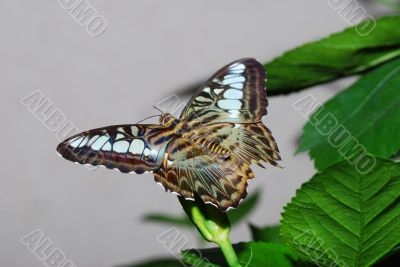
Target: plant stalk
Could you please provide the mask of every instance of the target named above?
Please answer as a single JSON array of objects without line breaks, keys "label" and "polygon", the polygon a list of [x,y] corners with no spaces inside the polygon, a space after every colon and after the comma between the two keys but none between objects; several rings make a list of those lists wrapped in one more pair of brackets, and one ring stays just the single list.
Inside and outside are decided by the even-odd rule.
[{"label": "plant stalk", "polygon": [[227,215],[212,205],[204,204],[202,200],[196,198],[195,201],[186,200],[182,197],[178,197],[180,202],[184,209],[184,210],[205,240],[217,244],[220,248],[227,262],[230,267],[241,267],[238,258],[230,241],[229,235],[230,231],[230,224]]},{"label": "plant stalk", "polygon": [[230,267],[241,267],[238,258],[230,241],[229,238],[227,240],[223,242],[218,244],[220,247],[225,258],[227,262]]}]

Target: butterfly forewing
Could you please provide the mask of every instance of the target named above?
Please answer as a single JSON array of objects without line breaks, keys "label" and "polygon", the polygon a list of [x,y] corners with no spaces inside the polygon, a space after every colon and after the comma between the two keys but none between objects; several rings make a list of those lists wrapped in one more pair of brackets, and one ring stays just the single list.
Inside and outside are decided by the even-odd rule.
[{"label": "butterfly forewing", "polygon": [[263,67],[257,60],[250,58],[235,61],[225,66],[215,73],[195,94],[183,110],[180,119],[196,120],[202,123],[202,125],[219,122],[229,122],[240,123],[257,122],[261,120],[262,116],[266,115],[266,111],[267,103],[265,85],[265,72]]},{"label": "butterfly forewing", "polygon": [[152,171],[160,167],[167,142],[168,137],[164,135],[166,127],[158,125],[116,125],[92,130],[80,133],[64,141],[57,147],[57,151],[65,158],[72,161],[83,164],[88,164],[96,166],[101,165],[111,169],[117,169],[125,173],[133,172],[140,173],[147,171]]}]

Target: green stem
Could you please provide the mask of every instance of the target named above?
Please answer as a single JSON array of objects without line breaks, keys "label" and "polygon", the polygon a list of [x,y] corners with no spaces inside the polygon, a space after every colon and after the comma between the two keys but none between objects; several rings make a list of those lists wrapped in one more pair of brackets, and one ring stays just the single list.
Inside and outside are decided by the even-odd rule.
[{"label": "green stem", "polygon": [[233,247],[229,239],[229,237],[227,240],[217,245],[221,246],[220,247],[224,256],[227,261],[228,265],[232,267],[241,267],[241,266],[238,259]]},{"label": "green stem", "polygon": [[230,228],[230,224],[227,215],[223,212],[211,205],[205,204],[199,199],[192,201],[185,200],[182,196],[178,198],[185,211],[204,239],[210,242],[216,243],[220,247],[227,262],[230,267],[241,267],[240,263],[229,238]]}]

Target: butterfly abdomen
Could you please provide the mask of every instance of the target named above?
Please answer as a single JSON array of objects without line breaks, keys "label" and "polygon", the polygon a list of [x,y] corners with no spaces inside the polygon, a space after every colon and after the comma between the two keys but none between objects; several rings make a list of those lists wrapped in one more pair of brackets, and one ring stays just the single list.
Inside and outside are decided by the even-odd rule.
[{"label": "butterfly abdomen", "polygon": [[197,145],[198,144],[204,149],[208,152],[219,155],[224,155],[229,156],[229,151],[223,147],[217,142],[203,138],[200,138],[196,140]]}]

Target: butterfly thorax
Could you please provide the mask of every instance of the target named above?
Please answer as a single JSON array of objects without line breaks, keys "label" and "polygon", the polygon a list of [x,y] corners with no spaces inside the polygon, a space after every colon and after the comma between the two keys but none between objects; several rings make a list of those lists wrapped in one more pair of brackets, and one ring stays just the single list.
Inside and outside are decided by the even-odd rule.
[{"label": "butterfly thorax", "polygon": [[172,115],[168,113],[163,113],[165,114],[160,115],[159,123],[164,126],[168,127],[175,126],[180,122],[180,120],[176,118]]},{"label": "butterfly thorax", "polygon": [[191,132],[190,128],[187,121],[185,120],[181,120],[176,118],[172,115],[168,113],[166,113],[160,116],[160,124],[164,126],[167,130],[168,131],[164,133],[166,134],[170,134],[176,138],[177,137],[181,137],[185,134],[187,134]]}]

